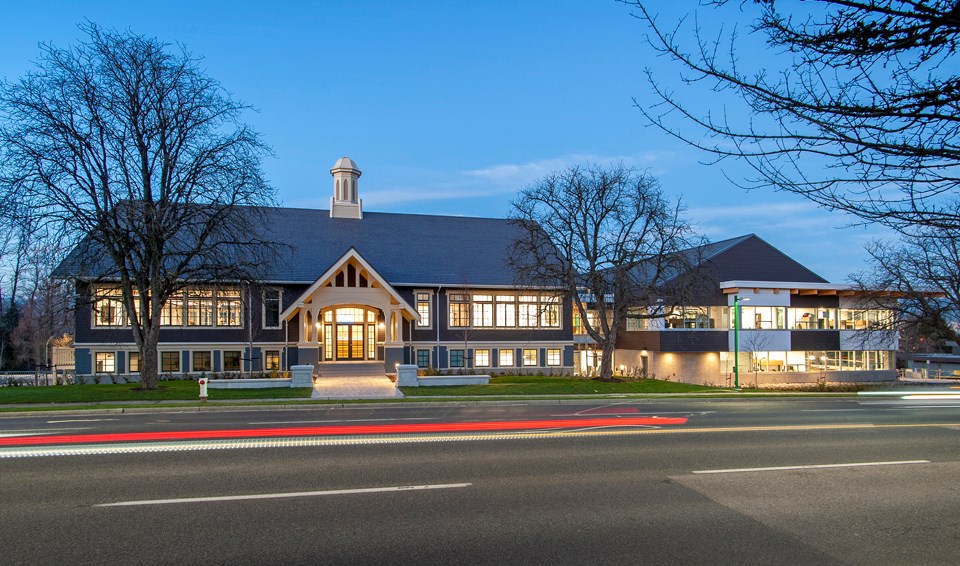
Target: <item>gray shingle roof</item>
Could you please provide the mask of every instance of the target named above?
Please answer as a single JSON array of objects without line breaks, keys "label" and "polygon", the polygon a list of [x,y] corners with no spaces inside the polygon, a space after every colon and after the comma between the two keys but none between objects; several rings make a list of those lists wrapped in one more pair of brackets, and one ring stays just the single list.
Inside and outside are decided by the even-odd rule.
[{"label": "gray shingle roof", "polygon": [[[502,219],[368,212],[364,212],[362,219],[331,218],[328,210],[285,208],[258,209],[265,217],[264,237],[285,244],[282,256],[266,268],[261,275],[267,282],[312,283],[352,247],[391,284],[476,285],[507,286],[515,284],[516,280],[506,262],[513,240],[522,233],[510,220]],[[56,269],[55,277],[89,276],[97,269],[93,266],[79,267],[75,252]]]},{"label": "gray shingle roof", "polygon": [[516,279],[506,262],[513,240],[520,235],[519,229],[504,219],[365,212],[361,220],[338,218],[330,218],[327,210],[276,208],[267,213],[276,239],[292,246],[286,265],[277,266],[268,278],[272,280],[312,282],[352,247],[391,284],[415,283],[453,285],[513,285]]}]

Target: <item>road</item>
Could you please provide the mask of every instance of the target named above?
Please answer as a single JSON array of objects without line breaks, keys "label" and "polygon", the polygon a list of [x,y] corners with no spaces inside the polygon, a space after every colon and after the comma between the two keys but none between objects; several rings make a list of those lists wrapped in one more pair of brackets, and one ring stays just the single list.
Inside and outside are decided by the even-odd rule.
[{"label": "road", "polygon": [[[101,435],[102,440],[33,446],[38,455],[83,448],[84,455],[20,457],[23,446],[0,446],[0,544],[3,564],[376,564],[380,563],[477,564],[956,564],[960,556],[960,400],[917,401],[877,399],[677,400],[483,406],[372,406],[265,411],[183,412],[0,418],[0,440]],[[653,418],[670,419],[670,424],[579,426],[570,423]],[[198,431],[248,431],[226,441],[175,437]],[[353,427],[350,434],[285,436],[289,430],[309,431],[318,428]],[[167,435],[121,442],[108,435],[131,433]],[[407,425],[437,425],[438,430],[418,431]],[[519,430],[503,423],[538,423]]]}]

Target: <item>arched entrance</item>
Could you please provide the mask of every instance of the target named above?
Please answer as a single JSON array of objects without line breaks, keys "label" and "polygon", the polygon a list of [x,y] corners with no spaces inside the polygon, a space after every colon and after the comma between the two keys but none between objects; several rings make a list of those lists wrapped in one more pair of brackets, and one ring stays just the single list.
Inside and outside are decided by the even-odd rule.
[{"label": "arched entrance", "polygon": [[322,357],[324,361],[361,361],[378,359],[378,343],[382,344],[383,340],[381,333],[383,323],[378,310],[363,306],[352,306],[348,307],[338,306],[322,311]]}]

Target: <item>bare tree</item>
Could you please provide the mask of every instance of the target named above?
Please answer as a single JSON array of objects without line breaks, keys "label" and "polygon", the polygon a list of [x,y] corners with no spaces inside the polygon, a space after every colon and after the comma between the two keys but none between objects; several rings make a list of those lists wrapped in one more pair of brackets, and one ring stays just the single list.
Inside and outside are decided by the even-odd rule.
[{"label": "bare tree", "polygon": [[12,333],[12,342],[16,349],[16,358],[25,368],[35,370],[46,369],[50,362],[47,357],[50,351],[49,344],[56,340],[58,344],[65,335],[72,334],[73,330],[71,305],[73,301],[72,291],[64,280],[54,280],[47,277],[48,270],[35,269],[31,282],[30,292],[22,306],[17,326]]},{"label": "bare tree", "polygon": [[142,355],[142,389],[157,387],[157,347],[162,307],[171,295],[192,282],[247,280],[265,257],[264,244],[269,243],[260,233],[256,206],[273,204],[274,197],[261,172],[260,161],[267,149],[255,132],[239,121],[245,108],[204,72],[196,58],[154,38],[99,28],[91,23],[80,28],[88,34],[87,41],[67,49],[44,45],[35,69],[16,82],[3,82],[0,92],[0,202],[15,202],[23,217],[36,225],[55,228],[64,246],[77,245],[56,273],[94,284],[105,282],[119,287],[134,340]]},{"label": "bare tree", "polygon": [[15,203],[8,200],[0,204],[0,275],[0,368],[13,366],[24,360],[23,353],[16,351],[17,340],[14,334],[21,323],[22,310],[27,302],[33,299],[42,276],[46,276],[62,255],[48,247],[50,232],[34,226],[19,215]]},{"label": "bare tree", "polygon": [[[593,165],[573,168],[551,174],[524,189],[513,204],[512,219],[522,230],[522,236],[514,244],[510,261],[522,284],[556,289],[564,299],[572,301],[586,332],[602,349],[600,380],[612,380],[612,359],[617,337],[628,315],[640,318],[663,317],[663,308],[679,304],[682,285],[671,284],[692,264],[689,254],[679,253],[690,246],[691,228],[681,217],[682,207],[679,202],[672,203],[662,194],[654,177],[619,165],[607,167]],[[655,306],[652,310],[631,308],[638,306]],[[587,317],[587,310],[595,311],[596,317]]]},{"label": "bare tree", "polygon": [[[646,24],[650,44],[684,71],[678,79],[647,71],[653,99],[634,101],[650,122],[665,132],[720,159],[732,157],[749,164],[756,175],[741,182],[747,188],[768,187],[795,193],[832,210],[839,210],[901,230],[920,227],[960,230],[960,80],[955,63],[960,31],[955,0],[821,0],[810,3],[703,1],[724,24],[712,30],[697,14],[673,22],[654,13],[655,2],[633,1],[634,15]],[[764,51],[766,57],[750,60],[744,53]],[[747,18],[749,26],[736,25]]]},{"label": "bare tree", "polygon": [[894,308],[896,313],[894,320],[903,337],[909,338],[903,349],[938,350],[948,341],[960,341],[960,232],[932,229],[916,230],[898,242],[875,242],[867,247],[870,257],[870,269],[853,276],[854,282],[862,289],[884,289],[890,292],[870,295],[871,303],[880,308]]},{"label": "bare tree", "polygon": [[747,330],[741,332],[740,341],[740,350],[750,355],[750,364],[754,372],[755,382],[754,386],[758,388],[759,380],[759,373],[761,369],[761,354],[769,351],[772,341],[772,336],[768,331],[760,330]]}]

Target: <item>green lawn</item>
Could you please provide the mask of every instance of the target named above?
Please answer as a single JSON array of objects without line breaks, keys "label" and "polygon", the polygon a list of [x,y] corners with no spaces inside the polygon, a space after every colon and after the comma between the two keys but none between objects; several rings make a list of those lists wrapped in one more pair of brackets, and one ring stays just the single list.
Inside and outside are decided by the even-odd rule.
[{"label": "green lawn", "polygon": [[[170,401],[174,400],[199,401],[199,387],[196,381],[190,380],[164,381],[159,383],[159,389],[154,391],[138,391],[135,384],[95,384],[30,387],[0,387],[0,404],[41,403],[88,403],[118,401]],[[282,387],[265,389],[208,389],[209,399],[263,399],[296,398],[309,399],[313,388],[297,388]]]},{"label": "green lawn", "polygon": [[595,380],[565,377],[518,376],[491,377],[489,385],[437,386],[429,387],[402,387],[403,394],[409,397],[444,395],[467,396],[504,395],[577,395],[631,393],[693,393],[726,391],[722,389],[683,383],[648,379],[617,382],[602,382]]}]

